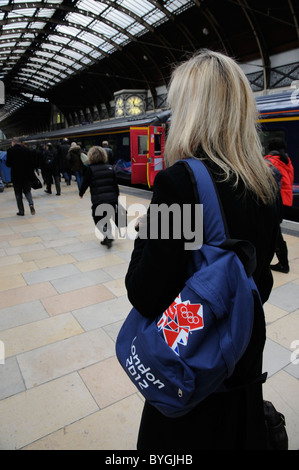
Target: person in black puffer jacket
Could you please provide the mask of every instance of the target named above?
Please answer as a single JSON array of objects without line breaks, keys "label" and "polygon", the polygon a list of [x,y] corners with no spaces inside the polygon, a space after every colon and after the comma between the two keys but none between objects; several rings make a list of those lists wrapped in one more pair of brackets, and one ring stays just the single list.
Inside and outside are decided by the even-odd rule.
[{"label": "person in black puffer jacket", "polygon": [[[86,171],[79,194],[81,199],[89,186],[90,188],[92,207],[92,216],[95,224],[100,231],[105,236],[101,244],[106,245],[107,248],[111,248],[113,240],[109,215],[113,215],[118,201],[119,191],[113,167],[107,163],[108,159],[107,155],[103,148],[98,146],[93,146],[88,152],[89,165]],[[104,209],[103,204],[108,205],[106,210]],[[99,210],[99,206],[102,206]]]}]

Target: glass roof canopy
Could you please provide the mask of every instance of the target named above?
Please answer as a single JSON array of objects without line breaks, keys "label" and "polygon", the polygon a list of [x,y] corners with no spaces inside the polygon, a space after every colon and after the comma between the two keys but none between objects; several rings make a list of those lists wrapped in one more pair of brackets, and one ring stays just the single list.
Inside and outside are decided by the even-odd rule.
[{"label": "glass roof canopy", "polygon": [[48,90],[82,70],[96,63],[146,33],[166,21],[171,17],[194,5],[193,1],[179,0],[168,0],[160,3],[153,0],[49,0],[39,1],[17,0],[12,1],[0,0],[0,79],[8,83],[15,89],[34,95],[45,95]]}]

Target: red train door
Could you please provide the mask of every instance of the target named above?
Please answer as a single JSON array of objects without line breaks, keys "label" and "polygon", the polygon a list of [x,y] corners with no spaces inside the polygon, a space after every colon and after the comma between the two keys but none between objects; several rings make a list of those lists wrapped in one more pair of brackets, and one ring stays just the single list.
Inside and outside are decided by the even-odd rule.
[{"label": "red train door", "polygon": [[164,168],[164,157],[165,135],[165,128],[162,126],[151,126],[147,127],[132,127],[130,130],[131,152],[131,184],[148,184],[149,187],[153,187],[154,179],[157,173]]},{"label": "red train door", "polygon": [[131,184],[147,184],[147,174],[148,152],[148,127],[131,127],[130,130],[131,159]]},{"label": "red train door", "polygon": [[148,131],[148,157],[147,178],[148,186],[152,188],[154,181],[156,175],[160,170],[164,169],[164,157],[165,135],[165,128],[162,126],[149,126]]}]

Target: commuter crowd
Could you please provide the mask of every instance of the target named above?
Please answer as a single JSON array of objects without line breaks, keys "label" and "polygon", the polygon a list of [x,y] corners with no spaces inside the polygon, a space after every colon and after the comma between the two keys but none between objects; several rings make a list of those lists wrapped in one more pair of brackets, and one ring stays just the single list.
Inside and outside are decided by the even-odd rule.
[{"label": "commuter crowd", "polygon": [[[95,224],[103,235],[102,245],[111,248],[113,240],[110,221],[106,213],[99,215],[97,209],[102,204],[110,204],[114,209],[118,203],[119,190],[113,166],[113,153],[106,140],[102,142],[103,147],[97,146],[91,147],[88,152],[77,142],[70,142],[66,138],[56,147],[49,143],[42,147],[31,149],[27,148],[26,144],[17,138],[13,138],[11,145],[7,152],[6,166],[11,169],[11,176],[18,210],[17,216],[25,216],[25,211],[23,200],[23,194],[28,202],[32,216],[36,213],[31,190],[45,187],[44,192],[52,195],[52,187],[55,186],[56,196],[61,196],[61,179],[65,180],[66,185],[71,185],[72,177],[75,177],[79,195],[81,199],[88,188],[90,188],[92,207],[92,216]],[[100,224],[104,218],[106,222]]]}]

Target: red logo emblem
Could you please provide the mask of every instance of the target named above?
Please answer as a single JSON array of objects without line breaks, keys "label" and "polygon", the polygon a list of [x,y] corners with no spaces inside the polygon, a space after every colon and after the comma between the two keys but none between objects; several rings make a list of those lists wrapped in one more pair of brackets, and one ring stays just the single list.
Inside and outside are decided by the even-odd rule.
[{"label": "red logo emblem", "polygon": [[163,330],[163,335],[166,342],[178,356],[179,354],[179,345],[186,346],[188,341],[189,333],[204,328],[203,319],[203,308],[201,304],[191,304],[189,300],[182,302],[180,295],[179,295],[167,310],[163,314],[157,325],[159,331]]}]

